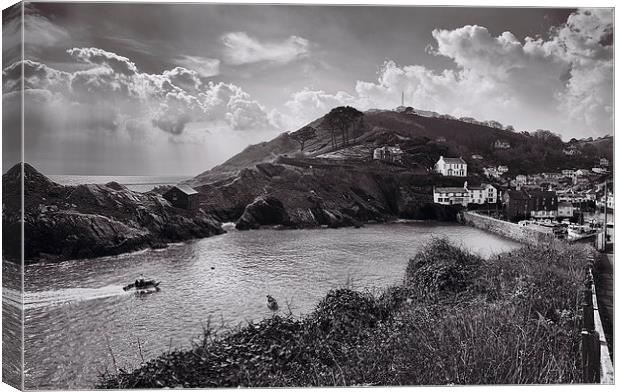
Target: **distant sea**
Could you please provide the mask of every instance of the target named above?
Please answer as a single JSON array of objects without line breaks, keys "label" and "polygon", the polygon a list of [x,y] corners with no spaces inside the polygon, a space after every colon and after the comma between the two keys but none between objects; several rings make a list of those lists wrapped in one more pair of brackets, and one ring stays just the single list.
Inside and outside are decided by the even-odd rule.
[{"label": "distant sea", "polygon": [[149,191],[158,186],[165,185],[174,185],[191,177],[186,176],[114,176],[92,175],[47,175],[51,180],[63,185],[96,184],[103,184],[114,181],[119,183],[134,191],[143,192]]}]

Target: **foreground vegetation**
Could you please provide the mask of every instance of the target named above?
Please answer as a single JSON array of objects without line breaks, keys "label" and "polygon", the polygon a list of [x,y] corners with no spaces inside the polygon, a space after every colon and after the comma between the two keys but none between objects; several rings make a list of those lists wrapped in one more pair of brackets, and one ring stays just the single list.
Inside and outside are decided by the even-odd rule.
[{"label": "foreground vegetation", "polygon": [[402,285],[390,288],[378,296],[342,288],[329,292],[312,313],[302,318],[275,316],[216,337],[207,329],[201,343],[188,350],[167,353],[130,372],[122,371],[102,376],[98,388],[118,388],[275,386],[501,384],[580,382],[579,332],[580,328],[579,292],[583,285],[586,256],[591,250],[585,246],[556,243],[530,247],[484,259],[453,246],[445,240],[438,239],[431,242],[409,262]]}]

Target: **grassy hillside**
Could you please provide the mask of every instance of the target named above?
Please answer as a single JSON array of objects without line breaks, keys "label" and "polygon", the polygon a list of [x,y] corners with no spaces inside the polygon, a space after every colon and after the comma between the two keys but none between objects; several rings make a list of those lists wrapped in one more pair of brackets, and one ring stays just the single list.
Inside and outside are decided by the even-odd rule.
[{"label": "grassy hillside", "polygon": [[[337,145],[332,145],[333,128],[329,123],[327,115],[308,124],[316,129],[316,136],[305,143],[304,157],[350,158],[371,159],[371,151],[377,146],[398,144],[407,153],[408,163],[430,167],[441,155],[461,156],[467,160],[473,172],[480,172],[485,165],[508,165],[512,174],[524,174],[573,168],[590,168],[598,165],[599,157],[605,157],[611,161],[613,157],[613,137],[607,137],[594,140],[574,140],[567,144],[557,137],[550,137],[546,132],[521,133],[450,119],[423,116],[386,110],[365,112],[361,118],[352,121],[346,145],[341,142],[340,133],[336,132]],[[283,133],[273,140],[253,145],[220,165],[196,177],[191,184],[198,186],[232,177],[244,168],[250,168],[259,163],[272,162],[280,155],[292,157],[301,155],[300,146],[289,134]],[[498,140],[509,142],[512,148],[504,150],[495,149],[493,145]],[[572,145],[577,148],[581,154],[567,157],[562,150]],[[472,153],[481,155],[485,158],[480,161],[471,160]],[[437,141],[442,137],[446,141]]]}]

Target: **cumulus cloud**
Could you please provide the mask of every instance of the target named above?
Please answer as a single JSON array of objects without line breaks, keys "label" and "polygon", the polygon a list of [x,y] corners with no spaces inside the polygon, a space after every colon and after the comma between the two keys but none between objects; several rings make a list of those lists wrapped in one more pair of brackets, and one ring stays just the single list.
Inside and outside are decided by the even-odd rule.
[{"label": "cumulus cloud", "polygon": [[296,92],[292,95],[290,100],[284,104],[290,111],[293,117],[302,118],[306,120],[313,119],[321,116],[336,106],[347,105],[359,105],[359,100],[346,92],[340,91],[335,94],[329,94],[322,90],[313,90],[307,89]]},{"label": "cumulus cloud", "polygon": [[429,50],[435,55],[446,57],[454,61],[456,68],[439,71],[416,65],[401,66],[390,60],[383,64],[376,81],[357,81],[354,96],[344,92],[329,94],[321,90],[313,91],[307,89],[293,94],[286,104],[295,114],[307,110],[311,113],[338,105],[352,105],[362,110],[372,108],[393,108],[400,104],[401,92],[405,92],[406,104],[422,109],[459,116],[472,116],[482,120],[492,119],[513,124],[521,129],[550,128],[568,137],[592,134],[602,135],[612,132],[613,72],[613,19],[611,10],[598,9],[594,10],[579,10],[572,14],[564,25],[554,28],[549,39],[527,37],[522,43],[510,31],[494,36],[483,26],[465,26],[452,30],[437,29],[431,32],[436,44]]},{"label": "cumulus cloud", "polygon": [[244,32],[230,32],[222,36],[221,39],[225,47],[224,54],[226,61],[231,64],[236,65],[246,64],[267,61],[278,63],[287,63],[300,58],[306,57],[309,53],[309,41],[301,37],[293,36],[281,41],[266,41],[262,42]]},{"label": "cumulus cloud", "polygon": [[191,56],[185,55],[177,58],[176,63],[182,66],[182,67],[196,71],[200,76],[205,78],[215,76],[219,74],[219,69],[221,61],[218,59],[212,58],[208,58],[197,56]]},{"label": "cumulus cloud", "polygon": [[110,68],[115,73],[126,75],[134,75],[138,72],[136,65],[127,58],[114,53],[105,51],[100,48],[75,48],[67,50],[68,53],[75,58],[80,61],[88,64],[102,66]]},{"label": "cumulus cloud", "polygon": [[[100,130],[133,132],[138,130],[143,134],[146,127],[151,126],[172,135],[181,135],[189,122],[221,123],[234,130],[262,130],[275,128],[267,110],[239,87],[232,84],[210,82],[195,70],[179,67],[156,74],[149,74],[140,71],[134,62],[123,56],[97,48],[73,48],[66,51],[77,61],[88,64],[89,68],[72,72],[60,71],[38,62],[29,60],[12,64],[3,69],[3,91],[7,94],[20,88],[21,67],[24,69],[24,85],[30,96],[34,91],[43,93],[31,104],[44,105],[55,110],[44,112],[49,117],[49,127],[74,127],[85,131]],[[64,124],[54,123],[54,117]]]}]

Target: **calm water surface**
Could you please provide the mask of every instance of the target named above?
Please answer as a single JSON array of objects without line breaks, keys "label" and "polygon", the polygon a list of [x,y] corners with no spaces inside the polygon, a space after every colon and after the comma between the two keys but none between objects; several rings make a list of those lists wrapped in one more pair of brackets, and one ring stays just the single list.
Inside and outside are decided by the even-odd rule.
[{"label": "calm water surface", "polygon": [[[39,264],[26,267],[25,286],[26,387],[40,389],[91,388],[100,373],[113,368],[112,354],[118,367],[133,368],[141,363],[140,348],[145,361],[172,348],[189,347],[191,339],[199,337],[205,324],[232,326],[270,316],[265,299],[266,294],[273,295],[284,309],[288,303],[295,315],[308,313],[330,289],[347,286],[357,289],[377,289],[398,283],[402,280],[408,259],[432,236],[444,236],[484,256],[516,248],[519,244],[467,226],[425,222],[384,225],[369,225],[364,228],[277,231],[267,230],[244,232],[233,230],[224,235],[172,246],[168,248],[84,261],[69,261],[52,265]],[[162,281],[160,292],[140,297],[122,291],[122,287],[140,274]]]}]

